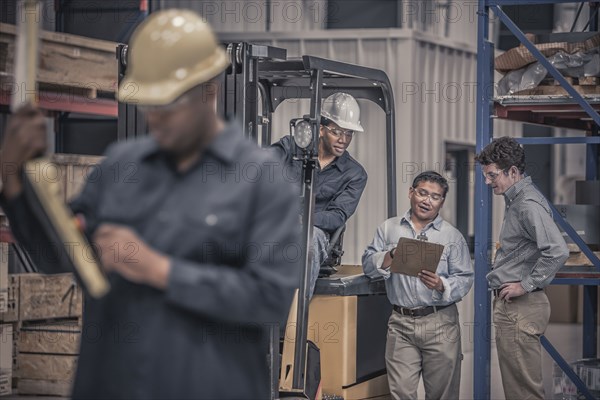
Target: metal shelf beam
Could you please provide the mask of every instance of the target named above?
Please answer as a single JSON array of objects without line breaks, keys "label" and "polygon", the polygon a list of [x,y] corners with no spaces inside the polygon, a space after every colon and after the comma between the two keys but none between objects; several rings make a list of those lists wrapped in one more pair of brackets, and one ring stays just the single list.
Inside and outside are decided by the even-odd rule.
[{"label": "metal shelf beam", "polygon": [[[570,138],[519,138],[521,144],[585,144],[587,148],[588,160],[586,167],[586,179],[597,179],[597,163],[599,139],[596,126],[600,126],[600,115],[589,102],[580,95],[549,62],[499,7],[507,5],[527,5],[569,3],[583,3],[583,1],[539,0],[479,0],[478,9],[477,120],[477,132],[476,151],[480,152],[493,138],[494,101],[492,92],[483,90],[493,84],[493,45],[489,40],[489,28],[490,9],[494,12],[507,27],[565,89],[570,96],[571,115],[555,113],[553,109],[538,109],[540,113],[548,113],[537,117],[536,121],[530,121],[531,116],[522,114],[532,110],[523,109],[509,115],[512,109],[510,104],[501,103],[505,110],[505,117],[516,117],[527,122],[556,122],[556,127],[566,118],[572,118],[565,122],[572,124],[575,117],[582,121],[589,120],[593,136]],[[490,298],[487,288],[486,275],[490,268],[489,250],[492,244],[490,210],[491,194],[480,174],[476,174],[475,185],[476,206],[475,211],[475,307],[475,329],[473,385],[473,397],[477,399],[490,399],[490,347],[491,321]],[[561,271],[551,284],[584,285],[584,357],[596,357],[597,327],[597,287],[600,283],[600,260],[592,254],[587,246],[551,204],[554,211],[555,219],[582,249],[595,266],[583,271]],[[544,336],[541,340],[543,346],[565,371],[570,368]],[[578,381],[581,392],[589,396],[589,391]],[[575,381],[579,380],[571,370],[570,375]],[[517,106],[526,107],[520,100]],[[599,0],[586,3],[600,3]],[[577,111],[575,104],[582,108]]]}]

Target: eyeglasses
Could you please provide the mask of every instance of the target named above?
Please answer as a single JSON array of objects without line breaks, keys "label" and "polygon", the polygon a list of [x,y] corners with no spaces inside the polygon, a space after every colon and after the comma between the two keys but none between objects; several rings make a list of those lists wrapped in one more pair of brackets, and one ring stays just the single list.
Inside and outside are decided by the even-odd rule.
[{"label": "eyeglasses", "polygon": [[422,199],[426,199],[429,198],[431,202],[436,203],[441,201],[445,198],[441,195],[436,193],[430,193],[427,191],[423,189],[417,189],[413,188],[413,190],[418,197]]},{"label": "eyeglasses", "polygon": [[164,113],[172,112],[176,110],[180,107],[188,104],[192,102],[193,98],[192,94],[184,94],[172,102],[168,104],[164,105],[141,105],[137,106],[138,110],[145,114],[153,112]]},{"label": "eyeglasses", "polygon": [[331,134],[337,138],[340,138],[343,134],[348,139],[352,139],[353,137],[354,131],[350,130],[335,129],[330,127],[326,125],[324,125],[324,129],[325,127]]},{"label": "eyeglasses", "polygon": [[506,172],[503,170],[498,170],[495,172],[488,172],[486,173],[482,171],[482,173],[484,177],[485,180],[489,180],[488,179],[492,182],[494,182],[498,177],[501,173]]}]

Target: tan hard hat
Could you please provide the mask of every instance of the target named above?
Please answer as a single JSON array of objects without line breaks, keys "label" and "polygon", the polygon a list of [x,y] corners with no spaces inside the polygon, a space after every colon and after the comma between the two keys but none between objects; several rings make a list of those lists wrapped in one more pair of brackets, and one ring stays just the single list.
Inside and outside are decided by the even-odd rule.
[{"label": "tan hard hat", "polygon": [[360,132],[364,132],[364,130],[360,123],[360,108],[354,97],[346,93],[340,92],[331,95],[324,100],[321,109],[321,115],[337,124],[340,128]]},{"label": "tan hard hat", "polygon": [[152,13],[135,31],[130,41],[127,71],[119,86],[117,99],[122,102],[144,105],[164,105],[172,102],[184,93],[196,86],[209,80],[225,70],[229,63],[226,53],[217,41],[209,25],[196,12],[180,9],[170,9]]}]

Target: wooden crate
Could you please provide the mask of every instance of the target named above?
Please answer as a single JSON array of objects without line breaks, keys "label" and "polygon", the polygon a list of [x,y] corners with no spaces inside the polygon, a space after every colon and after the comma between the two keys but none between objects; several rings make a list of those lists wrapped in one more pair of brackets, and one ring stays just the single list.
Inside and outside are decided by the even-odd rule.
[{"label": "wooden crate", "polygon": [[19,317],[18,301],[19,299],[18,286],[19,280],[18,276],[13,274],[9,274],[9,285],[7,291],[3,293],[6,297],[6,311],[1,313],[0,314],[0,322],[14,322],[18,321]]},{"label": "wooden crate", "polygon": [[9,373],[4,373],[0,372],[0,396],[7,396],[12,394],[12,375]]},{"label": "wooden crate", "polygon": [[63,318],[79,318],[82,316],[83,298],[83,294],[80,286],[76,283],[74,275],[70,273],[64,274],[48,275],[38,274],[17,274],[13,275],[18,279],[18,321],[44,320]]},{"label": "wooden crate", "polygon": [[69,202],[80,193],[87,179],[98,179],[100,178],[95,170],[95,166],[101,162],[104,157],[96,156],[79,155],[69,154],[54,154],[51,159],[58,167],[61,182],[60,184],[64,194],[65,201]]},{"label": "wooden crate", "polygon": [[[84,95],[90,98],[95,98],[98,91],[115,93],[117,88],[118,68],[116,57],[116,42],[93,39],[75,35],[46,31],[42,31],[37,79],[41,90],[66,93],[74,95]],[[16,26],[9,24],[0,23],[0,82],[5,90],[13,84]]]},{"label": "wooden crate", "polygon": [[65,396],[70,395],[76,368],[81,337],[81,329],[80,320],[58,320],[51,322],[25,322],[18,331],[17,358],[15,372],[17,379],[17,389],[19,394]]},{"label": "wooden crate", "polygon": [[26,323],[20,328],[18,338],[17,350],[19,354],[24,353],[56,354],[59,355],[78,355],[81,336],[81,327],[78,320],[59,320],[46,323]]},{"label": "wooden crate", "polygon": [[17,392],[21,395],[37,395],[54,396],[69,397],[72,391],[73,381],[48,380],[28,379],[17,379]]},{"label": "wooden crate", "polygon": [[12,373],[13,359],[13,328],[12,324],[0,324],[0,373],[10,374]]},{"label": "wooden crate", "polygon": [[[19,384],[18,383],[19,392],[21,392],[20,381],[23,379],[44,380],[68,382],[72,382],[74,378],[77,362],[77,356],[46,354],[33,354],[19,353],[18,358],[18,368],[17,372]],[[44,393],[36,393],[39,394],[46,394]]]}]

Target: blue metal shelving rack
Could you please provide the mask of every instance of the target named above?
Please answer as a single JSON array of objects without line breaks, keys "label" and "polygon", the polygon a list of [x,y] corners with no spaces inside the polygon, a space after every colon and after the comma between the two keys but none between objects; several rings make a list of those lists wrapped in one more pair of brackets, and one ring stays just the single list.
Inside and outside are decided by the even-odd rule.
[{"label": "blue metal shelving rack", "polygon": [[[591,129],[594,135],[574,138],[527,138],[517,139],[524,144],[585,144],[587,149],[586,180],[598,180],[598,152],[600,141],[597,130],[600,125],[600,101],[592,104],[584,99],[546,59],[526,37],[510,18],[502,11],[501,6],[508,5],[519,5],[530,6],[538,4],[573,3],[584,3],[584,1],[562,0],[479,0],[478,15],[477,118],[476,150],[478,153],[492,140],[493,134],[494,101],[492,88],[494,83],[493,67],[494,53],[494,45],[489,39],[489,26],[490,10],[501,21],[540,62],[568,93],[571,98],[569,107],[580,107],[591,119]],[[474,294],[475,298],[473,395],[475,399],[490,399],[491,317],[491,301],[485,274],[490,270],[490,251],[493,242],[491,236],[491,191],[486,187],[482,174],[475,174],[475,279]],[[552,284],[584,285],[583,358],[597,357],[597,299],[600,282],[600,261],[567,222],[563,219],[558,211],[553,209],[555,220],[568,234],[595,266],[594,272],[584,276],[565,273],[558,274]],[[576,384],[580,392],[590,399],[593,398],[581,380],[574,373],[546,338],[542,337],[541,342],[544,348]],[[587,3],[600,3],[600,0],[595,0]],[[539,103],[530,107],[541,107]],[[590,30],[598,30],[596,25]],[[511,107],[505,103],[502,107]]]}]

